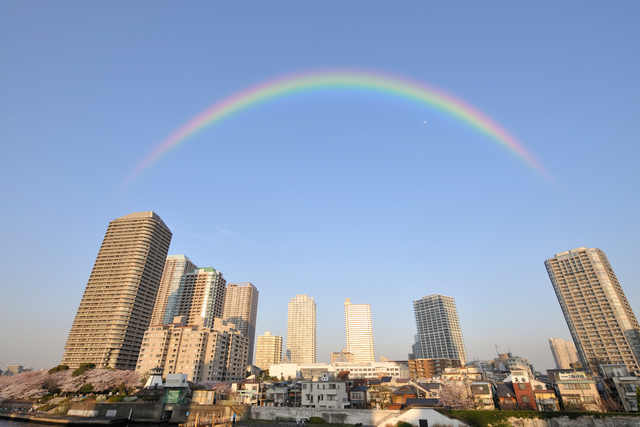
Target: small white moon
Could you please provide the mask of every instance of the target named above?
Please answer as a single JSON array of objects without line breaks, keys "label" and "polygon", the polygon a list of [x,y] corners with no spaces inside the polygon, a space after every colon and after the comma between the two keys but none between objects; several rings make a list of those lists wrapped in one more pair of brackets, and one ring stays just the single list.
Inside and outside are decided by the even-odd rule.
[{"label": "small white moon", "polygon": [[428,121],[423,121],[423,124],[426,124],[427,122]]}]

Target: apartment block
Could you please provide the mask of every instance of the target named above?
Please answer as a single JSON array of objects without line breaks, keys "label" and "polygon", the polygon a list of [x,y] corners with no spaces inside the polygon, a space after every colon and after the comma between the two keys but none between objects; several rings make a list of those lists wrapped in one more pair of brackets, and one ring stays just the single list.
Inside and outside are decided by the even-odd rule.
[{"label": "apartment block", "polygon": [[250,283],[231,283],[226,287],[222,318],[227,321],[234,324],[249,340],[249,363],[253,362],[254,351],[255,331],[257,319],[258,301],[259,293],[256,287]]},{"label": "apartment block", "polygon": [[346,344],[346,351],[352,354],[356,362],[366,363],[375,361],[374,342],[373,338],[371,309],[369,304],[352,304],[347,297],[344,304],[345,312]]},{"label": "apartment block", "polygon": [[551,351],[553,355],[556,366],[556,369],[570,369],[572,363],[579,361],[576,348],[573,342],[557,338],[550,338],[549,341]]},{"label": "apartment block", "polygon": [[226,282],[223,277],[222,273],[210,267],[205,268],[198,268],[183,275],[181,281],[177,296],[177,300],[174,311],[170,313],[170,317],[186,316],[187,320],[187,324],[196,324],[198,321],[198,317],[205,317],[204,327],[212,327],[216,318],[223,319],[223,307],[225,295],[225,288]]},{"label": "apartment block", "polygon": [[155,325],[172,323],[176,305],[181,280],[183,275],[197,268],[197,267],[189,258],[184,255],[168,255],[166,259],[150,324]]},{"label": "apartment block", "polygon": [[199,317],[196,323],[189,325],[186,317],[179,317],[174,324],[152,326],[145,334],[136,369],[139,373],[145,373],[156,367],[163,369],[163,376],[170,374],[188,374],[188,380],[197,383],[205,381],[217,381],[226,382],[243,380],[245,377],[248,353],[248,340],[240,331],[236,330],[234,325],[219,318],[215,318],[212,327],[204,327],[205,318]]},{"label": "apartment block", "polygon": [[93,363],[98,367],[110,367],[118,369],[135,369],[142,340],[150,322],[172,234],[159,216],[152,211],[133,213],[111,221],[108,227],[67,340],[61,363],[75,369],[83,363]]},{"label": "apartment block", "polygon": [[600,364],[624,364],[630,373],[637,373],[640,354],[640,326],[616,276],[604,252],[599,249],[582,247],[568,251],[559,253],[544,262],[580,359],[586,371],[598,376]]},{"label": "apartment block", "polygon": [[459,359],[414,359],[408,361],[410,379],[414,381],[436,377],[440,376],[444,373],[446,368],[457,368],[461,366]]},{"label": "apartment block", "polygon": [[257,336],[255,366],[256,366],[263,370],[269,369],[271,365],[275,365],[280,363],[282,359],[282,337],[273,335],[267,330],[263,336]]},{"label": "apartment block", "polygon": [[420,348],[415,354],[420,354],[422,359],[459,359],[462,366],[468,361],[454,298],[437,294],[432,294],[414,302],[414,308],[417,330],[419,338],[418,344]]},{"label": "apartment block", "polygon": [[306,295],[299,295],[290,299],[288,307],[288,319],[286,349],[292,363],[315,363],[316,357],[316,308],[315,299]]}]

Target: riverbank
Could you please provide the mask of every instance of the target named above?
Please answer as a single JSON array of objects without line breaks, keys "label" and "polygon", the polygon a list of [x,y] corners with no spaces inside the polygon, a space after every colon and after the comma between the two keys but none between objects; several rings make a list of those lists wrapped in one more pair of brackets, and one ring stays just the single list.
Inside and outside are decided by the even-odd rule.
[{"label": "riverbank", "polygon": [[67,416],[52,416],[35,414],[31,414],[8,412],[0,412],[0,418],[10,420],[42,424],[61,425],[89,425],[104,426],[125,424],[130,421],[126,418],[94,418]]}]

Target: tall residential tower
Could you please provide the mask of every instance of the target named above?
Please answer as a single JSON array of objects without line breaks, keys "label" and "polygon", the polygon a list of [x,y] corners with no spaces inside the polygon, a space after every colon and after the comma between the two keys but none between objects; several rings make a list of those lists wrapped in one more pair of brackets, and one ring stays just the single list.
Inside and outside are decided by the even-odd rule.
[{"label": "tall residential tower", "polygon": [[576,348],[573,342],[557,338],[550,338],[549,340],[550,348],[552,352],[556,366],[556,369],[571,369],[571,364],[575,362],[579,361]]},{"label": "tall residential tower", "polygon": [[314,298],[307,295],[298,295],[289,301],[288,310],[288,316],[287,339],[286,343],[287,355],[290,355],[290,363],[316,363],[316,307]]},{"label": "tall residential tower", "polygon": [[62,363],[73,369],[84,363],[93,363],[98,367],[110,367],[118,369],[135,369],[143,337],[149,325],[172,234],[158,215],[151,211],[134,213],[111,221],[108,227],[66,343]]},{"label": "tall residential tower", "polygon": [[350,299],[346,298],[344,305],[345,309],[346,348],[346,351],[354,355],[354,362],[362,362],[366,363],[375,361],[374,346],[372,327],[371,309],[369,304],[351,304]]},{"label": "tall residential tower", "polygon": [[625,364],[630,373],[638,372],[638,361],[640,357],[640,326],[630,306],[606,256],[600,249],[580,247],[569,251],[559,253],[544,262],[571,334],[580,359],[584,367],[594,375],[600,375],[599,364]]},{"label": "tall residential tower", "polygon": [[419,351],[421,357],[427,359],[459,359],[461,367],[466,364],[466,353],[454,298],[437,294],[432,294],[414,302],[414,309],[419,340],[416,344],[420,346]]},{"label": "tall residential tower", "polygon": [[150,324],[155,325],[172,323],[173,319],[171,315],[174,311],[181,279],[183,275],[197,268],[195,264],[188,258],[184,255],[168,255],[165,264]]},{"label": "tall residential tower", "polygon": [[198,268],[183,275],[181,281],[178,292],[175,308],[169,315],[172,319],[178,316],[185,316],[187,319],[187,325],[195,325],[199,322],[198,316],[205,318],[203,325],[206,328],[212,328],[216,317],[222,320],[226,281],[223,277],[222,273],[210,267]]},{"label": "tall residential tower", "polygon": [[250,283],[233,283],[228,285],[226,289],[223,310],[223,319],[234,324],[236,329],[242,332],[249,340],[248,361],[249,364],[253,363],[255,332],[257,317],[258,301],[259,293],[255,286]]}]

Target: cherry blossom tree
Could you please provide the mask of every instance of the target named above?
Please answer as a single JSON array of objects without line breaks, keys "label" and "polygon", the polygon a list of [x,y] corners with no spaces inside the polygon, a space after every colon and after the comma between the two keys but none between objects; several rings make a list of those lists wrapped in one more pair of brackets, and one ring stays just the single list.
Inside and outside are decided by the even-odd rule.
[{"label": "cherry blossom tree", "polygon": [[446,408],[455,409],[476,409],[476,402],[470,391],[464,385],[452,384],[445,384],[440,389],[440,396],[438,403]]}]

